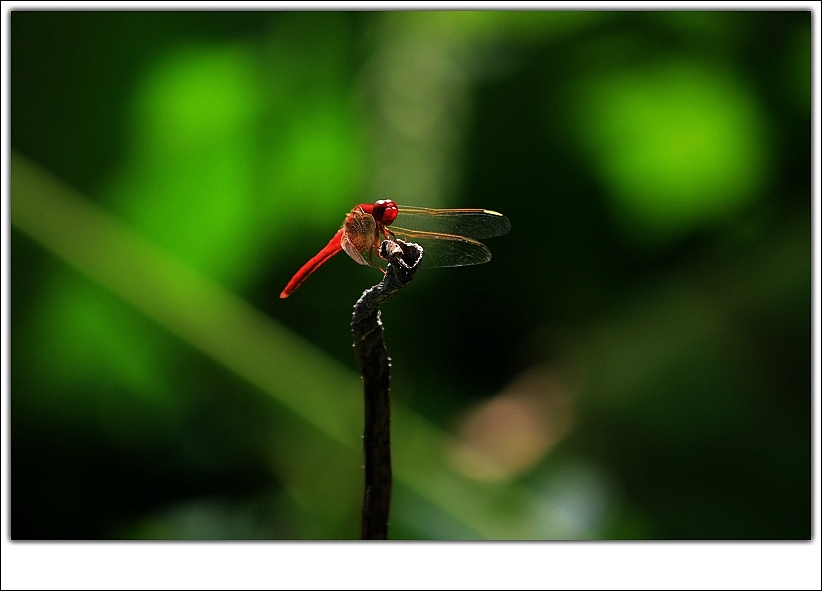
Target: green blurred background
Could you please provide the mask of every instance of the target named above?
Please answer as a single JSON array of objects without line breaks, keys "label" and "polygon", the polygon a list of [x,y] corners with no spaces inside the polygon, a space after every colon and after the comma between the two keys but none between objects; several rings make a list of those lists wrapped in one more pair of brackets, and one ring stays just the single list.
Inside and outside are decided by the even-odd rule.
[{"label": "green blurred background", "polygon": [[809,539],[811,532],[811,13],[800,12],[11,12],[11,387],[11,535],[15,539],[357,539],[362,489],[362,400],[349,326],[353,303],[380,275],[338,255],[286,301],[277,297],[292,274],[327,242],[354,204],[387,197],[412,206],[493,208],[511,218],[512,233],[487,242],[495,258],[486,266],[426,271],[382,311],[392,368],[394,488],[391,539]]}]

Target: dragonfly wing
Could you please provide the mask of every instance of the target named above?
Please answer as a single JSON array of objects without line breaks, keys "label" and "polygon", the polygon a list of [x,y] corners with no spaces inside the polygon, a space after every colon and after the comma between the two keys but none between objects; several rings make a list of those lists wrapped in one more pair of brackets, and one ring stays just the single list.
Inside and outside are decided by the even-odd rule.
[{"label": "dragonfly wing", "polygon": [[399,212],[394,224],[406,228],[412,228],[417,231],[447,234],[478,239],[495,237],[503,235],[510,231],[511,225],[507,217],[495,211],[480,209],[433,209],[408,206],[398,206]]},{"label": "dragonfly wing", "polygon": [[376,222],[372,216],[356,209],[347,216],[343,226],[343,233],[340,243],[342,248],[350,258],[359,264],[367,266],[374,266],[372,259],[378,259],[377,251],[373,250],[378,247]]},{"label": "dragonfly wing", "polygon": [[392,227],[391,230],[395,236],[409,242],[418,243],[423,249],[422,267],[453,267],[473,265],[485,263],[491,261],[491,251],[483,244],[473,239],[462,236],[415,231]]}]

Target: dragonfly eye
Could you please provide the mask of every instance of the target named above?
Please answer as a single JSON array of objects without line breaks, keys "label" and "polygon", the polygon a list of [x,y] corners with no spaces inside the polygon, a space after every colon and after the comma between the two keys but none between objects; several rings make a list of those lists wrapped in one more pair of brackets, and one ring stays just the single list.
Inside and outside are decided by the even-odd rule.
[{"label": "dragonfly eye", "polygon": [[372,210],[372,215],[381,225],[390,225],[396,218],[398,214],[398,206],[394,201],[389,199],[390,200],[379,200],[374,203]]}]

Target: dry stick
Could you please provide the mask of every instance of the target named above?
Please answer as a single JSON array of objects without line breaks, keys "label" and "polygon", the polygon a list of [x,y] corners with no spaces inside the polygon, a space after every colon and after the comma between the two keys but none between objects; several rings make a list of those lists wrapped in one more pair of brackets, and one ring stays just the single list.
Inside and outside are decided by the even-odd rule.
[{"label": "dry stick", "polygon": [[390,299],[412,279],[422,259],[422,248],[415,244],[398,240],[382,242],[380,255],[389,261],[383,282],[365,291],[354,307],[352,322],[355,352],[361,369],[364,391],[365,412],[364,441],[365,481],[362,514],[361,539],[387,539],[387,534],[392,481],[390,446],[390,409],[389,394],[390,362],[385,345],[379,307]]}]

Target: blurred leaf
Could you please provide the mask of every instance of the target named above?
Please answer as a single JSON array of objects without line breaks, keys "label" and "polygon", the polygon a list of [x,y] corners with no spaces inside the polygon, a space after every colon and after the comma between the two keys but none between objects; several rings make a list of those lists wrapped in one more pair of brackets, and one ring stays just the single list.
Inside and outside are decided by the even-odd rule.
[{"label": "blurred leaf", "polygon": [[770,179],[768,138],[762,113],[751,92],[726,71],[696,62],[681,61],[661,61],[649,67],[601,75],[581,83],[573,93],[574,116],[581,138],[608,190],[617,217],[629,235],[668,241],[701,227],[723,221],[760,198]]}]

